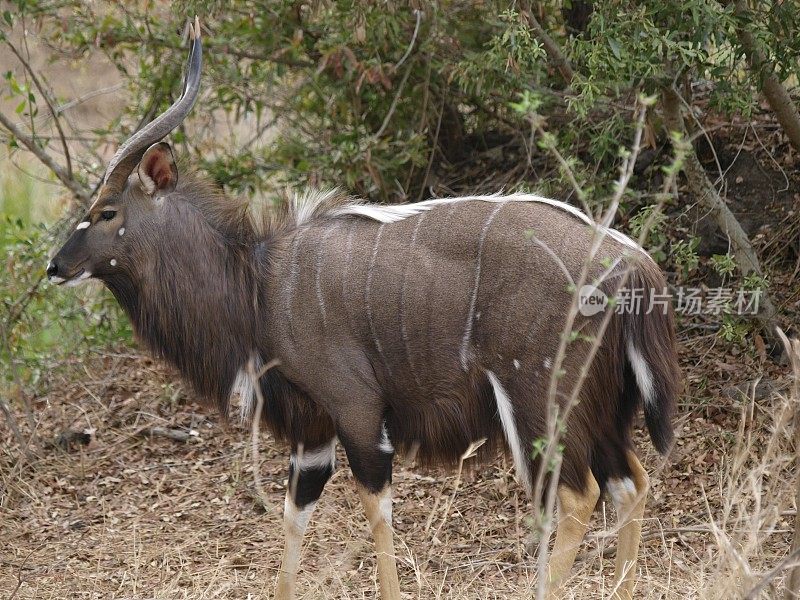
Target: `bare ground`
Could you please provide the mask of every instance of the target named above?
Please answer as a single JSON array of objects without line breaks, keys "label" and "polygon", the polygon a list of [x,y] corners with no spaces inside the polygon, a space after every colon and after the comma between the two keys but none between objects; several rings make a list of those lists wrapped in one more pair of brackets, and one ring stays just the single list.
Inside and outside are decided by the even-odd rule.
[{"label": "bare ground", "polygon": [[[3,493],[0,505],[0,592],[11,598],[257,598],[270,596],[281,553],[281,511],[286,482],[287,451],[266,435],[261,436],[261,479],[271,505],[265,511],[255,492],[249,430],[225,423],[210,410],[193,404],[173,375],[135,353],[97,355],[82,367],[82,376],[54,379],[51,394],[36,401],[36,430],[46,444],[35,463],[23,466],[9,432],[4,433],[0,454]],[[666,464],[640,434],[639,448],[654,484],[644,527],[637,596],[644,598],[725,598],[738,596],[786,554],[791,537],[793,477],[783,390],[788,380],[784,371],[748,354],[730,355],[709,335],[683,340],[682,358],[694,397],[681,410],[676,448]],[[453,473],[423,472],[397,462],[394,506],[402,586],[408,598],[523,598],[535,594],[535,558],[524,549],[531,536],[530,506],[513,477],[509,462],[500,457],[457,480]],[[303,598],[372,598],[377,588],[371,540],[347,467],[339,469],[326,489],[306,538],[299,590]],[[612,508],[602,502],[574,573],[570,593],[577,598],[606,598],[611,581],[615,541]],[[75,439],[67,450],[55,442],[66,429],[91,434],[88,446]],[[145,435],[154,426],[191,433],[187,442]],[[730,386],[760,376],[767,380],[748,399]],[[694,366],[701,361],[708,366],[701,373]]]}]

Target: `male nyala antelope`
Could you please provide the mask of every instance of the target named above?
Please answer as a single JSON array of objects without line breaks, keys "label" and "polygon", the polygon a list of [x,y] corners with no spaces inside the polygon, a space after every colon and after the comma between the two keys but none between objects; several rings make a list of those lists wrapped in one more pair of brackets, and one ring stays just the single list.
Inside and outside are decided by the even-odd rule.
[{"label": "male nyala antelope", "polygon": [[[599,226],[570,205],[527,194],[463,197],[394,206],[365,205],[336,192],[305,192],[294,197],[284,214],[256,220],[245,202],[224,197],[212,184],[192,172],[180,173],[163,138],[183,121],[198,96],[202,60],[199,23],[195,22],[184,92],[172,107],[128,140],[110,161],[98,198],[47,267],[51,282],[72,285],[92,277],[104,282],[127,312],[138,337],[153,353],[175,366],[201,397],[215,402],[225,414],[232,394],[242,392],[246,413],[254,403],[250,372],[275,358],[280,362],[258,381],[265,399],[264,420],[275,435],[292,445],[285,507],[285,546],[276,596],[283,599],[293,596],[303,534],[316,502],[333,471],[337,439],[345,449],[375,541],[380,591],[384,600],[400,598],[391,523],[391,477],[394,452],[413,449],[422,464],[455,464],[470,443],[483,438],[511,453],[519,480],[530,495],[538,468],[532,444],[545,435],[548,388],[573,295],[568,279],[578,280],[583,264],[609,297],[622,286],[661,291],[666,284],[654,261],[624,234]],[[578,317],[573,328],[584,335],[569,344],[557,382],[556,402],[565,403],[579,383],[581,369],[590,358],[592,332],[603,334],[564,426],[563,464],[558,481],[558,526],[547,577],[555,595],[569,572],[598,499],[607,489],[621,519],[616,559],[618,595],[632,597],[648,477],[633,451],[630,428],[640,405],[656,449],[666,452],[672,440],[671,420],[679,380],[671,312],[639,310],[615,313],[601,330],[605,313]]]}]

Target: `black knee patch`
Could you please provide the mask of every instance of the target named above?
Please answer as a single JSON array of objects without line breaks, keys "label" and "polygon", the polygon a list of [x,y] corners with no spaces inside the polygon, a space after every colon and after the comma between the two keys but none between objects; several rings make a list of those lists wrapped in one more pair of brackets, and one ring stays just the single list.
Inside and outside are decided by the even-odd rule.
[{"label": "black knee patch", "polygon": [[290,463],[289,474],[289,480],[290,496],[297,507],[301,509],[307,505],[318,500],[321,495],[325,485],[333,473],[333,466],[328,466],[316,468],[301,469]]},{"label": "black knee patch", "polygon": [[340,436],[340,440],[344,446],[352,472],[357,481],[372,493],[378,493],[392,482],[392,463],[394,452],[386,452],[377,447],[367,448],[354,444],[350,444]]}]

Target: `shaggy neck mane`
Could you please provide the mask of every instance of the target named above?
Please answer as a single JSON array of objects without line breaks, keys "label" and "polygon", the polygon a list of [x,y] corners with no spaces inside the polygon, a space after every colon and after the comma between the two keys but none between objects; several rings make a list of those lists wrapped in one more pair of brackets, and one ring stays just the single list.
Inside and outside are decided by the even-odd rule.
[{"label": "shaggy neck mane", "polygon": [[259,311],[258,274],[261,248],[245,203],[219,194],[209,183],[189,175],[173,193],[161,200],[164,204],[152,223],[146,226],[147,233],[130,251],[130,265],[105,282],[131,318],[136,335],[154,355],[173,364],[203,399],[216,403],[223,414],[227,414],[229,396],[239,370],[246,364],[263,335],[257,315]]}]

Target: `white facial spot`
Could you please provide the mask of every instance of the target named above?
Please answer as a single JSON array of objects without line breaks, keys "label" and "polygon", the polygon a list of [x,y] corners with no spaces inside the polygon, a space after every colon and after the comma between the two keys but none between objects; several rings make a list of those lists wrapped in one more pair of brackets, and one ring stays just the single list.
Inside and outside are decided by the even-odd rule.
[{"label": "white facial spot", "polygon": [[111,259],[110,261],[110,265],[112,266],[116,266],[117,264],[117,263],[116,259]]},{"label": "white facial spot", "polygon": [[518,359],[514,359],[513,362],[515,369],[519,370],[520,368],[520,362]]},{"label": "white facial spot", "polygon": [[91,224],[91,222],[89,221],[83,221],[85,222],[80,222],[76,227],[76,231],[88,228]]},{"label": "white facial spot", "polygon": [[120,236],[123,236],[125,232],[125,227],[121,227],[118,232],[119,237]]}]

